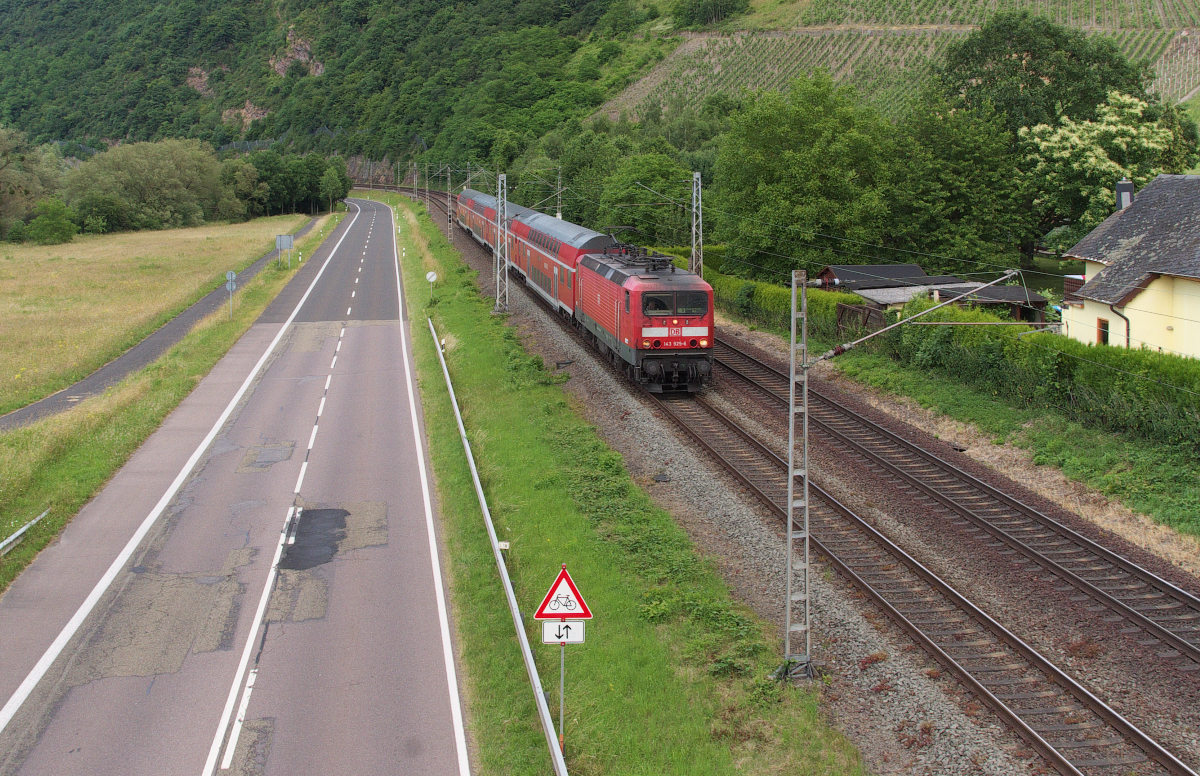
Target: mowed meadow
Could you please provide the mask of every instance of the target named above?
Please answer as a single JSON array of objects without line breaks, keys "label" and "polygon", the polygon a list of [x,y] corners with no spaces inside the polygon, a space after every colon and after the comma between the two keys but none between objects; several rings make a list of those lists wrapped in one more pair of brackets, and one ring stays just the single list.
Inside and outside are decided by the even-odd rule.
[{"label": "mowed meadow", "polygon": [[0,244],[0,407],[2,415],[72,384],[116,357],[224,281],[226,270],[241,271],[273,247],[275,235],[295,232],[309,219],[304,215],[261,218],[244,223],[211,225],[193,228],[76,237],[73,242],[60,245]]}]

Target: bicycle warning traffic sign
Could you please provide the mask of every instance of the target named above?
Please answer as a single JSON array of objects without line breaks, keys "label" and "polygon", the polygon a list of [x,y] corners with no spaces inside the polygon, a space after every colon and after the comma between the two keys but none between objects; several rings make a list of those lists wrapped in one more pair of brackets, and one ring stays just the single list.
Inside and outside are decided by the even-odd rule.
[{"label": "bicycle warning traffic sign", "polygon": [[535,619],[543,620],[558,619],[581,620],[592,619],[592,614],[568,572],[564,563],[561,570],[534,615]]}]

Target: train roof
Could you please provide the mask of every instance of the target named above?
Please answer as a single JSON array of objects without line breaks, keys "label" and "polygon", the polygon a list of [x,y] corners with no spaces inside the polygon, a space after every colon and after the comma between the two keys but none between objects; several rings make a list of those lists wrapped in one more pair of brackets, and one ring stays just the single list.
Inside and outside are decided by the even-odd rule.
[{"label": "train roof", "polygon": [[592,253],[580,257],[579,263],[596,273],[619,285],[624,285],[631,279],[653,283],[669,282],[681,289],[691,289],[708,288],[708,284],[699,276],[687,270],[672,270],[673,264],[662,268],[650,268],[627,263],[624,257],[599,253]]},{"label": "train roof", "polygon": [[[492,195],[471,189],[464,189],[459,196],[464,197],[474,204],[471,208],[482,215],[487,208],[496,209],[498,198]],[[509,221],[529,212],[536,212],[508,200],[506,214]]]},{"label": "train roof", "polygon": [[537,211],[527,209],[517,218],[523,223],[555,240],[577,249],[586,250],[598,250],[615,243],[612,237]]}]

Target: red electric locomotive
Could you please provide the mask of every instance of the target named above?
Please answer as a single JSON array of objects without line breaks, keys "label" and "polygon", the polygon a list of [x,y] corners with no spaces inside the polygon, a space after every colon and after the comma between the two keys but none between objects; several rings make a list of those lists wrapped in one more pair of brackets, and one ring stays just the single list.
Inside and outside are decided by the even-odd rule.
[{"label": "red electric locomotive", "polygon": [[[629,377],[653,391],[696,391],[711,380],[713,356],[713,303],[711,287],[694,273],[678,270],[669,257],[615,241],[612,237],[508,202],[509,266],[524,278],[525,284],[581,329],[602,353],[623,364]],[[468,189],[458,196],[456,207],[459,224],[484,246],[492,249],[496,238],[496,197]]]}]

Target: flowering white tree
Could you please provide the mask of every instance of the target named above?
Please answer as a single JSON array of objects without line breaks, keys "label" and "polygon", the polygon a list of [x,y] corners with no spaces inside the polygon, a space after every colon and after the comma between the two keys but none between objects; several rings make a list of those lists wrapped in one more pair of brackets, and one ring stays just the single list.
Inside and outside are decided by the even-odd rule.
[{"label": "flowering white tree", "polygon": [[1138,190],[1164,170],[1161,159],[1175,139],[1171,129],[1144,120],[1143,116],[1149,104],[1135,97],[1112,91],[1097,109],[1097,120],[1077,122],[1065,116],[1057,127],[1044,124],[1019,129],[1019,135],[1028,147],[1027,184],[1034,188],[1034,205],[1044,214],[1053,214],[1053,220],[1070,227],[1061,232],[1052,247],[1068,248],[1113,212],[1115,201],[1114,184],[1123,177],[1132,180]]}]

